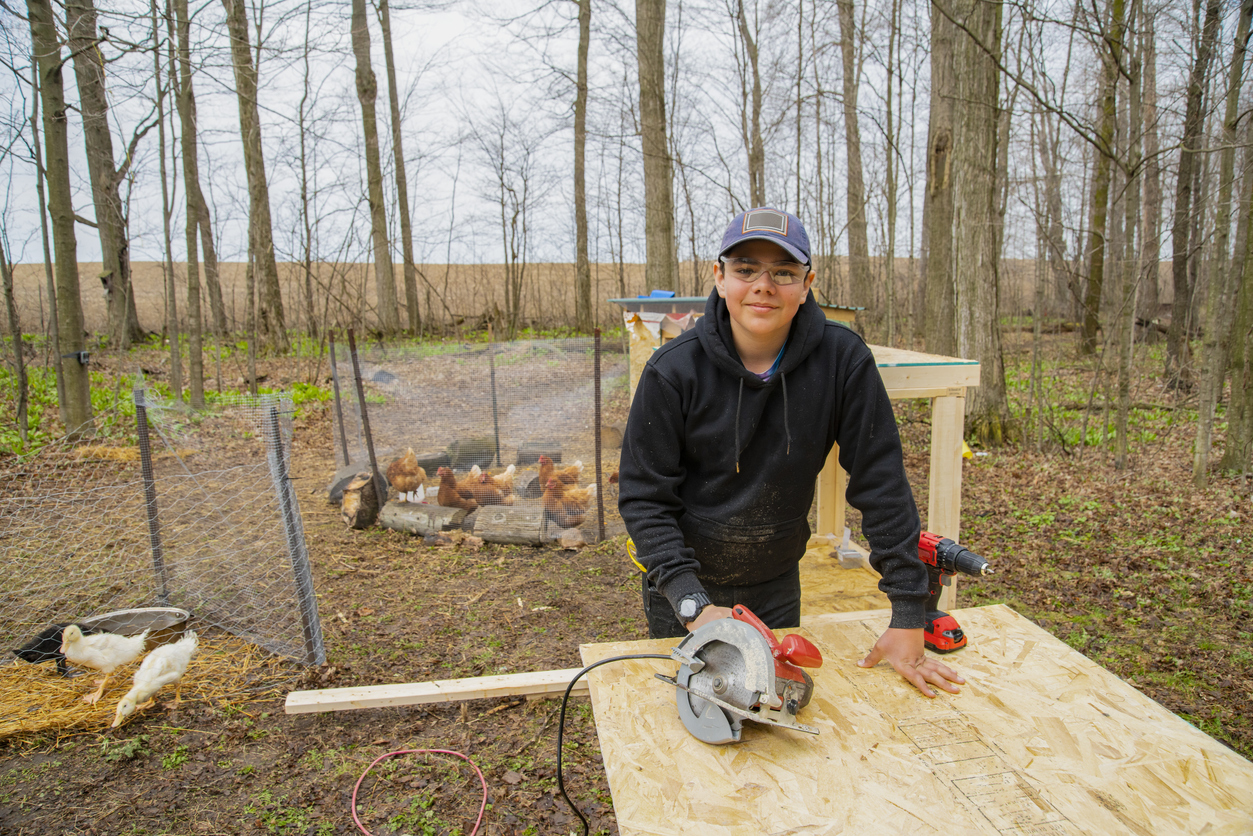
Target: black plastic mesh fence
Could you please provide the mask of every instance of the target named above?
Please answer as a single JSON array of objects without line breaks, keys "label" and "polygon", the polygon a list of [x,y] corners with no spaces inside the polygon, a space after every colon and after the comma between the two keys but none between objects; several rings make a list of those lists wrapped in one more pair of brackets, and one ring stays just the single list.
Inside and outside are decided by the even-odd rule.
[{"label": "black plastic mesh fence", "polygon": [[115,446],[103,443],[54,444],[28,459],[14,461],[0,485],[0,598],[0,640],[15,648],[50,623],[75,621],[114,610],[168,605],[190,611],[199,626],[217,626],[287,658],[316,665],[325,659],[298,508],[287,471],[292,405],[287,395],[230,396],[199,412],[158,400],[136,388],[134,417],[128,416],[140,443]]},{"label": "black plastic mesh fence", "polygon": [[[357,364],[379,471],[384,477],[390,464],[411,450],[427,475],[420,502],[406,501],[393,486],[382,524],[422,534],[457,528],[496,542],[534,543],[557,540],[562,532],[577,527],[588,542],[623,531],[616,505],[616,474],[628,406],[628,360],[621,339],[576,338],[468,345],[461,344],[394,347],[358,345]],[[342,486],[348,473],[369,470],[368,448],[353,360],[348,344],[336,343],[334,371],[340,395],[333,432],[339,474],[331,483]],[[465,485],[475,468],[501,477],[512,465],[512,494],[497,500],[489,493],[460,508],[439,503],[440,467],[448,467],[455,482]],[[582,469],[558,496],[540,483],[541,455],[552,460],[554,470]],[[601,473],[595,472],[598,434],[601,452]]]}]

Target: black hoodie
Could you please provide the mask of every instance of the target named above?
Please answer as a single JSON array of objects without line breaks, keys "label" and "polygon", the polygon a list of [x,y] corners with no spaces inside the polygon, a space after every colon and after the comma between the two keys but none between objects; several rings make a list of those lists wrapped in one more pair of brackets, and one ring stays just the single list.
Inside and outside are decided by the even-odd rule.
[{"label": "black hoodie", "polygon": [[642,373],[630,412],[620,462],[620,511],[650,580],[676,608],[683,597],[702,590],[702,582],[738,586],[757,585],[794,570],[803,555],[810,532],[807,517],[814,498],[816,479],[834,442],[839,444],[839,462],[848,475],[847,502],[862,512],[862,530],[871,545],[870,563],[882,576],[879,586],[892,603],[891,628],[923,628],[929,578],[917,551],[921,523],[907,478],[894,414],[870,349],[854,331],[826,319],[811,293],[797,311],[778,371],[766,382],[743,366],[734,345],[727,306],[714,290],[696,326],[656,351]]}]

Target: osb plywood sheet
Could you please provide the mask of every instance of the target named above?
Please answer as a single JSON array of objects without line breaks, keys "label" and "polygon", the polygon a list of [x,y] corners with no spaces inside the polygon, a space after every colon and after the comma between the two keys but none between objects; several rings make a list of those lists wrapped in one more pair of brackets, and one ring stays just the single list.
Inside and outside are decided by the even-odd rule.
[{"label": "osb plywood sheet", "polygon": [[831,557],[829,548],[815,548],[807,551],[800,565],[802,593],[801,610],[804,617],[826,613],[845,612],[890,608],[890,603],[886,596],[878,590],[879,574],[863,567],[845,569],[840,566],[838,559]]},{"label": "osb plywood sheet", "polygon": [[[839,614],[809,618],[801,631],[820,647],[827,664],[813,673],[817,692],[799,719],[821,730],[814,737],[746,722],[742,743],[720,747],[703,744],[685,732],[676,712],[674,689],[653,678],[654,672],[674,673],[675,663],[654,660],[613,663],[589,674],[595,717],[621,835],[700,833],[704,836],[779,834],[1027,834],[1034,836],[1073,834],[1247,834],[1253,831],[1253,766],[1008,608],[999,606],[954,610],[972,643],[946,660],[968,679],[961,695],[924,699],[886,664],[864,671],[854,664],[887,625],[886,612],[855,618]],[[584,663],[631,652],[668,652],[674,640],[583,645]]]}]

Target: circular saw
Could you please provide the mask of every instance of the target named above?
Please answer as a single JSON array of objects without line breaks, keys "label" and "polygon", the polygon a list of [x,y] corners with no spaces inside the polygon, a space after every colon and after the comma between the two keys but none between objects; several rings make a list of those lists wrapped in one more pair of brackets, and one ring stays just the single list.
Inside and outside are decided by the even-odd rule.
[{"label": "circular saw", "polygon": [[674,678],[657,674],[657,678],[675,686],[678,711],[685,728],[697,738],[712,745],[739,742],[744,719],[806,733],[818,735],[818,730],[796,721],[797,712],[809,703],[815,684],[804,668],[819,668],[822,663],[821,653],[809,640],[792,633],[777,641],[772,631],[747,608],[739,604],[732,609],[732,617],[712,621],[689,633],[670,654],[682,664]]}]

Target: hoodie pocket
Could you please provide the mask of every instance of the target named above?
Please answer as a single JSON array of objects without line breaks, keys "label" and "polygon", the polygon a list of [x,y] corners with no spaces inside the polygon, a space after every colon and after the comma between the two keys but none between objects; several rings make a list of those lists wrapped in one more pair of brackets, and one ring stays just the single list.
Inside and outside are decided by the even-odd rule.
[{"label": "hoodie pocket", "polygon": [[701,567],[697,574],[702,581],[733,586],[749,586],[772,580],[794,569],[803,555],[810,531],[806,517],[765,525],[733,525],[705,518],[689,512],[679,519],[686,546],[693,549]]}]

